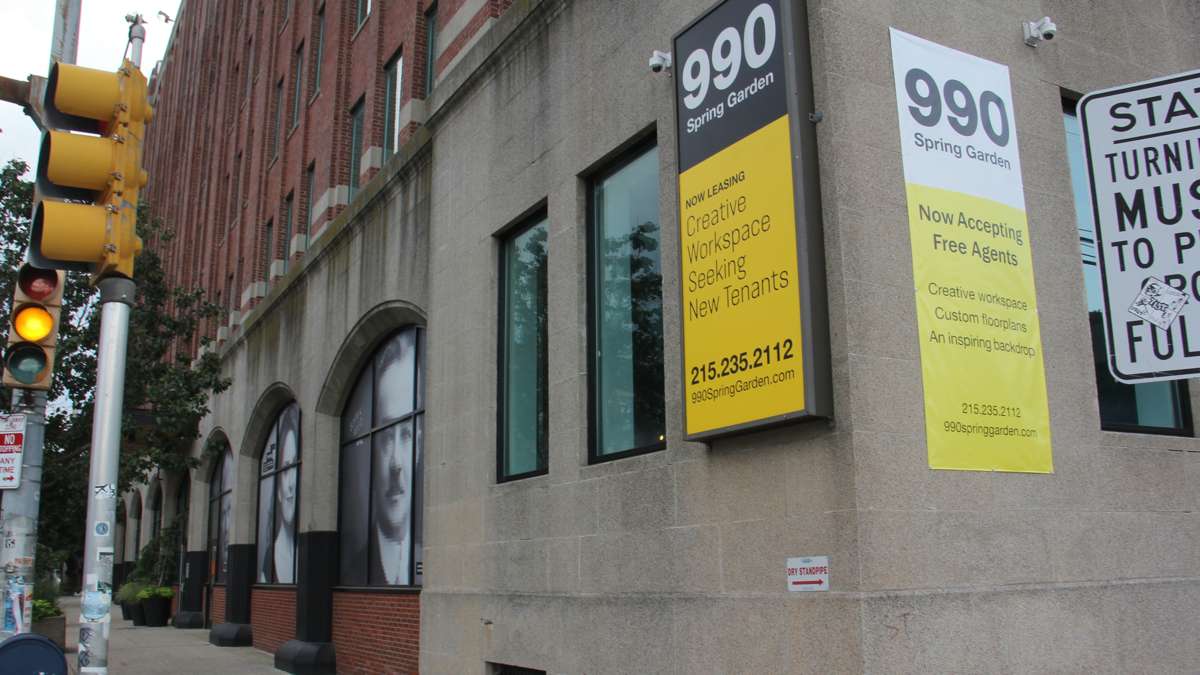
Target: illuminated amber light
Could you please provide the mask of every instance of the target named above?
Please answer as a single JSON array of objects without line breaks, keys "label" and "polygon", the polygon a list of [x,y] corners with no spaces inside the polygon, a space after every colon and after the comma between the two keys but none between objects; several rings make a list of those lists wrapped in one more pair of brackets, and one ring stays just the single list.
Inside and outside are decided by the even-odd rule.
[{"label": "illuminated amber light", "polygon": [[31,305],[19,310],[15,316],[13,321],[15,329],[22,339],[32,342],[39,342],[49,335],[54,327],[54,320],[50,313],[44,308],[36,305]]}]

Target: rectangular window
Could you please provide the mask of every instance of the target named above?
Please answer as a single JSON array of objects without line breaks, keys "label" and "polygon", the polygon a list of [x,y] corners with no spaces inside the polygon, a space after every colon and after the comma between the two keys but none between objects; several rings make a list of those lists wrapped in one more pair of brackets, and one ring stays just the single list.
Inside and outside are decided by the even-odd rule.
[{"label": "rectangular window", "polygon": [[306,178],[306,202],[304,228],[304,233],[309,233],[315,219],[313,211],[315,184],[315,162],[308,166]]},{"label": "rectangular window", "polygon": [[500,392],[500,451],[498,480],[506,480],[545,473],[548,467],[547,233],[549,224],[543,215],[503,242],[501,259]]},{"label": "rectangular window", "polygon": [[302,95],[303,53],[303,44],[295,52],[294,86],[293,101],[291,120],[291,128],[295,128],[299,122],[301,107]]},{"label": "rectangular window", "polygon": [[433,2],[425,12],[426,36],[426,53],[425,92],[426,98],[432,90],[434,85],[435,66],[437,53],[436,41],[437,37],[437,3]]},{"label": "rectangular window", "polygon": [[370,14],[371,8],[371,4],[370,0],[356,0],[356,26],[361,26],[366,21]]},{"label": "rectangular window", "polygon": [[270,268],[273,258],[273,222],[268,220],[265,227],[263,247],[263,279],[269,281],[270,277]]},{"label": "rectangular window", "polygon": [[293,234],[293,221],[294,203],[293,194],[289,193],[284,203],[282,248],[283,248],[282,256],[283,262],[281,273],[286,273],[290,258],[291,239]]},{"label": "rectangular window", "polygon": [[361,98],[350,112],[351,119],[350,152],[350,165],[349,188],[350,197],[352,200],[359,187],[360,178],[364,119],[364,105]]},{"label": "rectangular window", "polygon": [[317,15],[317,28],[316,45],[314,57],[314,69],[313,80],[314,92],[319,92],[321,84],[321,72],[323,57],[325,26],[325,15],[323,6]]},{"label": "rectangular window", "polygon": [[592,180],[589,195],[590,228],[589,247],[589,365],[591,426],[589,454],[592,462],[665,448],[663,344],[657,147],[637,151],[621,163]]},{"label": "rectangular window", "polygon": [[1064,119],[1067,151],[1081,251],[1102,430],[1193,436],[1188,389],[1185,381],[1142,383],[1132,385],[1118,382],[1109,371],[1103,314],[1102,289],[1093,226],[1094,220],[1085,165],[1085,154],[1073,103],[1064,101]]},{"label": "rectangular window", "polygon": [[283,94],[284,88],[284,82],[282,78],[277,82],[275,89],[275,114],[274,125],[271,131],[270,152],[271,158],[278,157],[278,143],[282,122],[282,110],[284,106]]},{"label": "rectangular window", "polygon": [[386,84],[385,101],[385,125],[384,151],[385,157],[390,156],[398,150],[400,133],[400,109],[402,97],[403,71],[403,53],[397,53],[385,68],[385,80]]}]

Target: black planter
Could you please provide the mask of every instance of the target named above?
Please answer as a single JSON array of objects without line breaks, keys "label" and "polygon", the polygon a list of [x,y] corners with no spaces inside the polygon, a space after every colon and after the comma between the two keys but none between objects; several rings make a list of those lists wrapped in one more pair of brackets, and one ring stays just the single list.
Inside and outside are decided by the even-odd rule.
[{"label": "black planter", "polygon": [[148,627],[161,627],[166,626],[169,618],[171,599],[162,597],[155,597],[142,601],[141,605],[144,611],[145,619],[145,625]]},{"label": "black planter", "polygon": [[134,627],[135,626],[146,626],[146,616],[143,603],[139,602],[130,603],[130,612]]},{"label": "black planter", "polygon": [[132,615],[129,603],[120,603],[122,619],[127,621],[132,619]]}]

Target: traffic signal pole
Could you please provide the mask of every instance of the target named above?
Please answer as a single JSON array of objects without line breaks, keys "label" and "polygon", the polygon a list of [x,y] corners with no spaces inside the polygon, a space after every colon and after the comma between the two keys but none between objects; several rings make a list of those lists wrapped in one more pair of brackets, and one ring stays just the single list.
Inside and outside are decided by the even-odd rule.
[{"label": "traffic signal pole", "polygon": [[115,559],[115,527],[121,427],[129,319],[136,288],[132,280],[116,275],[99,280],[101,323],[97,359],[97,373],[94,403],[87,516],[78,656],[79,674],[107,675],[113,566]]},{"label": "traffic signal pole", "polygon": [[0,637],[6,638],[17,633],[29,633],[32,616],[32,595],[35,578],[35,558],[43,465],[44,419],[46,404],[46,392],[17,388],[13,392],[12,411],[26,416],[26,424],[22,461],[21,481],[19,487],[6,493],[3,502],[3,546],[0,550],[0,595],[3,599],[3,619],[0,623]]}]

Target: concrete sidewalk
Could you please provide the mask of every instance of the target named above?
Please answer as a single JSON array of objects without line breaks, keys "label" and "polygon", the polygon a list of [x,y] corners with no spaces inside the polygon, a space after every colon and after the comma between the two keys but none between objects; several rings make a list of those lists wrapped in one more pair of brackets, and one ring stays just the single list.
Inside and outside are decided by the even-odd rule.
[{"label": "concrete sidewalk", "polygon": [[[208,629],[183,630],[172,627],[154,628],[136,627],[120,618],[120,609],[115,606],[109,646],[110,651],[109,670],[110,675],[222,675],[226,674],[277,675],[281,672],[273,668],[273,655],[249,647],[223,648],[208,644]],[[72,674],[77,673],[77,658],[76,647],[78,638],[79,597],[65,596],[59,601],[67,617],[67,660]]]}]

